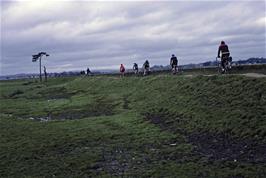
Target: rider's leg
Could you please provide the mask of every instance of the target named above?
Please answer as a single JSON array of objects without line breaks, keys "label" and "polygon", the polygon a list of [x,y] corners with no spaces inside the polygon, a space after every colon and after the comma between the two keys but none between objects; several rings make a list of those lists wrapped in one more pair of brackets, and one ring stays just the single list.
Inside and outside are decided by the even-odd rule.
[{"label": "rider's leg", "polygon": [[223,54],[222,53],[221,60],[221,65],[223,73],[225,69],[226,58],[225,60],[226,56]]},{"label": "rider's leg", "polygon": [[174,74],[176,74],[176,65],[173,66],[174,70]]},{"label": "rider's leg", "polygon": [[225,61],[223,57],[221,60],[221,64],[222,74],[225,70]]},{"label": "rider's leg", "polygon": [[223,55],[224,65],[224,69],[227,70],[228,70],[229,66],[229,58],[230,54],[228,53],[224,54]]},{"label": "rider's leg", "polygon": [[172,67],[172,74],[174,74],[174,67]]},{"label": "rider's leg", "polygon": [[230,70],[232,67],[232,57],[230,55],[228,58],[228,64]]}]

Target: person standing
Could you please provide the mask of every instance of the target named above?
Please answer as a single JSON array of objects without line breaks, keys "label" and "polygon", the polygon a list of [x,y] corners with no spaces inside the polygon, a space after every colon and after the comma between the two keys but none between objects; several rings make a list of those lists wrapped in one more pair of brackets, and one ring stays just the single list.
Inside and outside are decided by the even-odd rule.
[{"label": "person standing", "polygon": [[45,78],[45,82],[47,82],[47,73],[45,65],[44,68],[44,72]]}]

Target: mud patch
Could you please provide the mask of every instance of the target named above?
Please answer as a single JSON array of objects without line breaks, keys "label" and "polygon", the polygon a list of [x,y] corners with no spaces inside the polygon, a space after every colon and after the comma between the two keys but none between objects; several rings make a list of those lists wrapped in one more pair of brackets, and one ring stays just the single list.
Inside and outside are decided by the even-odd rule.
[{"label": "mud patch", "polygon": [[112,111],[108,109],[109,110],[100,110],[100,108],[98,109],[95,108],[90,106],[87,106],[87,108],[79,109],[68,109],[64,111],[61,111],[53,113],[50,114],[51,120],[69,120],[80,119],[88,117],[99,116],[104,115],[106,116],[113,115],[113,113]]},{"label": "mud patch", "polygon": [[24,91],[23,91],[19,89],[12,91],[10,94],[6,95],[2,95],[2,98],[8,98],[6,99],[10,98],[14,99],[19,97],[20,95],[24,94]]},{"label": "mud patch", "polygon": [[113,150],[108,151],[104,149],[102,151],[102,162],[99,162],[98,167],[98,171],[100,170],[104,170],[113,176],[122,176],[124,175],[126,171],[128,171],[130,165],[132,160],[132,156],[130,154],[126,149],[118,148],[111,149]]},{"label": "mud patch", "polygon": [[207,158],[210,161],[232,161],[236,162],[257,163],[266,163],[266,143],[258,143],[253,141],[247,140],[241,140],[235,139],[228,135],[224,134],[217,134],[204,132],[202,133],[195,133],[191,134],[187,137],[189,142],[195,146],[194,151],[202,156]]},{"label": "mud patch", "polygon": [[192,154],[196,156],[197,155],[206,159],[211,162],[216,161],[220,161],[224,162],[228,161],[248,163],[257,164],[263,163],[264,165],[266,162],[266,143],[262,143],[257,141],[238,138],[235,138],[228,134],[223,133],[223,134],[204,132],[188,133],[184,127],[190,121],[183,118],[177,114],[172,113],[166,109],[161,108],[159,109],[153,109],[148,112],[144,113],[145,119],[159,127],[160,129],[168,131],[172,133],[178,133],[183,135],[187,139],[186,143],[194,146]]},{"label": "mud patch", "polygon": [[129,103],[130,103],[127,96],[123,97],[123,107],[122,105],[123,109],[127,109],[125,110],[130,109],[129,107]]},{"label": "mud patch", "polygon": [[57,87],[55,88],[48,88],[39,92],[38,91],[38,96],[39,94],[41,98],[44,98],[48,100],[59,99],[68,99],[73,95],[76,93],[70,92],[69,93],[65,87]]},{"label": "mud patch", "polygon": [[145,120],[149,121],[154,124],[161,128],[163,130],[167,130],[172,132],[175,133],[177,132],[182,133],[184,132],[182,128],[179,126],[177,128],[177,125],[180,125],[185,123],[186,121],[183,117],[176,113],[173,113],[166,108],[160,108],[156,109],[152,109],[144,113],[141,114],[144,115],[145,119]]},{"label": "mud patch", "polygon": [[117,147],[110,148],[103,146],[101,155],[102,157],[94,166],[90,168],[94,171],[99,173],[102,171],[106,172],[111,175],[117,177],[117,176],[122,177],[139,177],[136,171],[139,170],[143,170],[149,167],[151,168],[156,165],[165,164],[170,161],[173,161],[177,163],[181,163],[186,162],[193,161],[191,158],[192,154],[185,152],[181,152],[167,142],[162,142],[154,144],[145,144],[138,147],[132,147],[122,146],[118,145]]},{"label": "mud patch", "polygon": [[21,84],[24,85],[26,86],[29,85],[36,83],[35,81],[27,81]]},{"label": "mud patch", "polygon": [[105,149],[107,148],[103,147],[101,155],[102,157],[96,164],[89,168],[92,170],[99,173],[103,171],[108,173],[109,175],[117,177],[135,177],[134,174],[136,170],[140,170],[144,168],[146,166],[151,163],[148,155],[144,153],[137,152],[136,150],[134,151],[126,147],[118,147],[120,146],[109,149]]},{"label": "mud patch", "polygon": [[80,119],[88,117],[103,116],[109,116],[115,114],[115,112],[114,110],[116,106],[111,100],[109,100],[102,98],[98,98],[100,99],[95,100],[92,104],[86,105],[79,108],[76,107],[72,108],[66,108],[62,110],[56,111],[51,111],[48,115],[47,117],[52,118],[49,120],[67,120]]}]

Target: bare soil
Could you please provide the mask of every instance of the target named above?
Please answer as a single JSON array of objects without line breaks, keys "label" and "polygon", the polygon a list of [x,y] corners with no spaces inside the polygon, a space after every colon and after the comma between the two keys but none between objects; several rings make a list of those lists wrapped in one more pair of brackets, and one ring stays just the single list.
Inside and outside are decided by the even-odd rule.
[{"label": "bare soil", "polygon": [[261,143],[257,141],[250,140],[237,138],[232,137],[230,134],[224,133],[223,134],[219,133],[202,132],[192,133],[186,133],[181,129],[173,126],[173,122],[178,122],[178,119],[169,119],[169,114],[165,114],[164,116],[162,112],[156,115],[150,113],[145,116],[147,120],[161,128],[162,130],[166,130],[175,133],[179,133],[184,135],[187,139],[187,143],[194,145],[194,149],[193,152],[200,156],[208,159],[208,161],[229,161],[259,164],[260,163],[266,163],[266,143]]}]

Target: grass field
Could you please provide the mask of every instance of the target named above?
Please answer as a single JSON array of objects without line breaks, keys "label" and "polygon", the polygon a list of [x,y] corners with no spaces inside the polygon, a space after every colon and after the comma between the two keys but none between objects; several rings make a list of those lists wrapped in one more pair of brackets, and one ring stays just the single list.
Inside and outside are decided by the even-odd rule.
[{"label": "grass field", "polygon": [[39,83],[28,80],[2,81],[0,85],[1,94],[0,117],[0,177],[109,177],[113,176],[132,177],[225,178],[266,178],[266,78],[255,78],[236,75],[191,76],[181,75],[175,76],[164,74],[143,77],[125,77],[109,76],[53,78],[46,83]]}]

